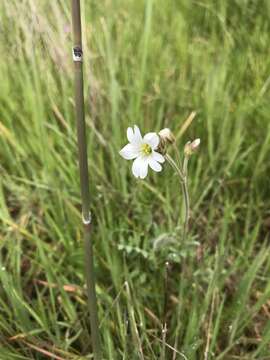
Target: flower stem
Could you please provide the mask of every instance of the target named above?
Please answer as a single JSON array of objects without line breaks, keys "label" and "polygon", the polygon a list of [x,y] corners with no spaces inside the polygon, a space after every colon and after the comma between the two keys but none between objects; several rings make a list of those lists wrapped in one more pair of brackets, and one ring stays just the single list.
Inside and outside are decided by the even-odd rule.
[{"label": "flower stem", "polygon": [[184,159],[183,168],[184,180],[182,184],[182,188],[184,196],[185,208],[185,215],[184,230],[184,234],[183,236],[185,241],[187,235],[188,229],[189,220],[190,214],[190,204],[188,186],[188,180],[187,182],[188,176],[188,163],[189,157],[187,156],[186,155]]},{"label": "flower stem", "polygon": [[165,159],[167,159],[167,160],[174,170],[176,170],[177,173],[179,177],[181,182],[185,181],[184,180],[184,175],[181,169],[180,168],[172,158],[169,154],[165,154]]},{"label": "flower stem", "polygon": [[185,213],[184,230],[183,235],[184,241],[185,241],[187,234],[188,230],[188,226],[190,214],[190,206],[189,197],[187,181],[185,180],[182,184],[182,188],[184,196],[185,208]]},{"label": "flower stem", "polygon": [[90,318],[91,333],[93,350],[95,360],[101,360],[102,357],[101,352],[100,337],[99,332],[97,303],[95,287],[94,261],[93,256],[93,249],[90,230],[91,230],[90,202],[89,185],[88,165],[87,154],[87,146],[85,124],[84,99],[83,82],[82,51],[81,17],[80,4],[80,0],[72,0],[72,15],[74,46],[74,55],[78,55],[78,57],[74,56],[75,93],[75,106],[77,125],[78,152],[79,158],[80,180],[81,186],[82,208],[82,216],[84,225],[85,263],[86,280],[88,301],[88,307]]},{"label": "flower stem", "polygon": [[188,175],[187,169],[188,163],[188,158],[189,157],[185,156],[182,170],[181,169],[171,157],[168,153],[165,156],[166,159],[172,167],[177,173],[179,177],[184,197],[185,215],[184,225],[183,236],[184,242],[185,240],[187,235],[188,229],[188,225],[190,214],[190,205],[188,187],[187,177]]}]

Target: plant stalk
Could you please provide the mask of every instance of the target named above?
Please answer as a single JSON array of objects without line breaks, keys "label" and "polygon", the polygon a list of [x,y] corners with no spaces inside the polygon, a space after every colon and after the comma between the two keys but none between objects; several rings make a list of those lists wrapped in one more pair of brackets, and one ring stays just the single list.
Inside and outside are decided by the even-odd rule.
[{"label": "plant stalk", "polygon": [[84,102],[83,76],[82,49],[81,13],[80,5],[80,0],[72,0],[72,13],[73,35],[74,46],[73,48],[74,70],[75,92],[75,113],[77,125],[77,133],[79,164],[82,205],[82,218],[84,226],[84,242],[85,264],[86,279],[88,303],[88,307],[90,319],[91,335],[93,351],[95,360],[101,360],[101,350],[99,330],[97,302],[95,287],[95,277],[94,268],[93,247],[91,237],[91,227],[90,202],[89,182],[86,133],[85,119]]},{"label": "plant stalk", "polygon": [[182,184],[182,186],[184,197],[185,207],[186,211],[185,215],[184,232],[184,242],[185,240],[187,235],[189,222],[190,214],[190,204],[188,186],[188,180],[187,182],[188,176],[188,163],[189,157],[186,155],[185,155],[183,164],[183,168],[184,180]]},{"label": "plant stalk", "polygon": [[178,166],[169,154],[165,154],[165,159],[167,159],[167,160],[174,170],[176,170],[176,171],[179,176],[181,182],[185,181],[184,180],[184,175],[181,169],[180,170],[180,166]]},{"label": "plant stalk", "polygon": [[184,194],[185,212],[184,229],[183,236],[184,242],[185,242],[187,235],[188,231],[188,227],[190,214],[190,205],[188,189],[187,179],[185,179],[184,182],[181,183],[182,187],[183,194]]},{"label": "plant stalk", "polygon": [[188,187],[187,178],[188,174],[187,172],[188,162],[188,158],[189,157],[185,156],[182,171],[181,169],[171,157],[169,154],[166,154],[165,157],[171,166],[177,173],[179,177],[182,188],[183,196],[184,194],[185,215],[184,223],[183,238],[185,242],[188,230],[188,226],[190,214],[190,205]]}]

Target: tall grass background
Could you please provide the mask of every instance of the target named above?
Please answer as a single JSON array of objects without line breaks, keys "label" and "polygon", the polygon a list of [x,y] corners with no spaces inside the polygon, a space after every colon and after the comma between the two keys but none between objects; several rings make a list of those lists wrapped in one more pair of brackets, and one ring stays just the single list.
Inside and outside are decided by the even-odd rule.
[{"label": "tall grass background", "polygon": [[[269,230],[270,226],[269,197],[270,112],[269,91],[270,6],[268,1],[236,0],[227,1],[119,0],[96,1],[82,1],[84,37],[86,112],[93,225],[101,333],[105,359],[159,359],[165,346],[167,359],[270,359],[270,289]],[[68,1],[2,0],[0,4],[0,180],[0,359],[90,359],[86,296],[84,283],[79,184],[74,113],[70,15],[70,6]],[[179,149],[190,139],[201,137],[202,144],[199,154],[191,160],[189,174],[192,217],[188,241],[176,253],[170,240],[175,237],[179,241],[177,229],[181,212],[181,200],[178,180],[167,165],[161,174],[152,174],[143,182],[136,181],[131,174],[129,164],[119,157],[118,151],[126,142],[125,133],[127,126],[137,124],[145,132],[170,127],[176,134],[192,111],[197,113],[192,124],[178,141]],[[161,330],[164,313],[164,262],[169,258],[170,264],[168,278],[166,316],[168,323],[168,334],[163,344]]]}]

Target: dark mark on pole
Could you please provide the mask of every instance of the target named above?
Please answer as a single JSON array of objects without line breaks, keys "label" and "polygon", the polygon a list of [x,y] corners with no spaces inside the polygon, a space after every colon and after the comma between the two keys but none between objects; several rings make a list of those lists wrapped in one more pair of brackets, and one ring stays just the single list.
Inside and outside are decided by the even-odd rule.
[{"label": "dark mark on pole", "polygon": [[73,48],[73,58],[74,62],[82,62],[83,60],[83,52],[81,48],[82,47],[77,46]]}]

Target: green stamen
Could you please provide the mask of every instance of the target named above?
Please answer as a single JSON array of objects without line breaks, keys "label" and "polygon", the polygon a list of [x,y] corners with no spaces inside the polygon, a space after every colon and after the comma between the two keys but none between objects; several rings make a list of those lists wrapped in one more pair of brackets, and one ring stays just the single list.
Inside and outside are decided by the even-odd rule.
[{"label": "green stamen", "polygon": [[150,155],[152,152],[152,147],[151,149],[150,145],[146,144],[144,144],[141,146],[141,150],[144,155]]}]

